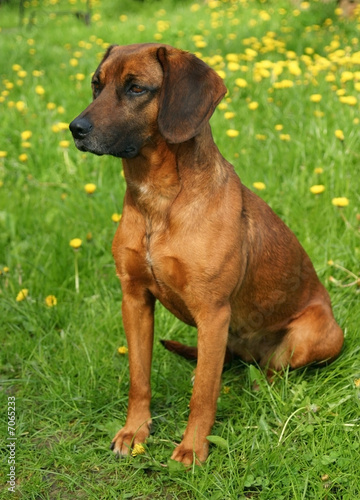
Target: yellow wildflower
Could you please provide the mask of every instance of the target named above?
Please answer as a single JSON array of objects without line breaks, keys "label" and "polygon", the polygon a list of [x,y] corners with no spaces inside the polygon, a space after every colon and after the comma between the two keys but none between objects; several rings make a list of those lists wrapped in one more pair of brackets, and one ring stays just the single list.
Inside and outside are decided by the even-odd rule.
[{"label": "yellow wildflower", "polygon": [[37,85],[35,88],[35,90],[36,94],[40,95],[44,95],[45,94],[45,90],[41,85]]},{"label": "yellow wildflower", "polygon": [[118,353],[123,355],[126,354],[127,354],[128,350],[129,349],[125,346],[122,346],[118,348]]},{"label": "yellow wildflower", "polygon": [[258,102],[254,101],[253,101],[248,104],[248,108],[251,110],[256,110],[258,108],[259,104]]},{"label": "yellow wildflower", "polygon": [[237,78],[235,81],[235,85],[236,85],[241,88],[243,88],[247,87],[248,84],[246,80],[242,78]]},{"label": "yellow wildflower", "polygon": [[335,137],[341,141],[344,141],[344,134],[342,130],[338,129],[339,130],[335,130]]},{"label": "yellow wildflower", "polygon": [[0,151],[0,158],[5,158],[8,154],[8,152],[6,151]]},{"label": "yellow wildflower", "polygon": [[92,183],[89,183],[84,186],[84,188],[86,193],[90,195],[94,193],[97,187],[96,185]]},{"label": "yellow wildflower", "polygon": [[256,134],[255,137],[257,140],[264,141],[268,138],[267,137],[265,134]]},{"label": "yellow wildflower", "polygon": [[282,124],[279,124],[275,125],[275,130],[278,131],[279,131],[283,130],[283,126]]},{"label": "yellow wildflower", "polygon": [[322,174],[324,171],[325,170],[321,167],[317,167],[314,169],[314,173],[318,174]]},{"label": "yellow wildflower", "polygon": [[314,185],[310,187],[310,192],[314,194],[319,194],[324,192],[325,190],[325,186],[323,185]]},{"label": "yellow wildflower", "polygon": [[79,238],[75,238],[69,241],[71,242],[69,243],[72,248],[76,250],[80,248],[82,244],[82,240]]},{"label": "yellow wildflower", "polygon": [[68,148],[70,145],[70,141],[68,140],[63,140],[59,142],[59,146],[63,148]]},{"label": "yellow wildflower", "polygon": [[290,134],[280,134],[279,136],[282,141],[290,141],[291,137],[290,138]]},{"label": "yellow wildflower", "polygon": [[258,190],[262,190],[266,189],[266,187],[265,183],[261,182],[254,182],[253,185],[254,188]]},{"label": "yellow wildflower", "polygon": [[332,199],[332,203],[333,205],[341,208],[341,207],[345,207],[349,205],[349,201],[348,198],[344,197],[337,197],[339,198],[334,198]]},{"label": "yellow wildflower", "polygon": [[224,115],[225,119],[231,119],[235,117],[236,116],[234,112],[227,111],[229,112],[225,112]]},{"label": "yellow wildflower", "polygon": [[316,103],[320,102],[322,98],[322,95],[320,94],[312,94],[310,97],[310,101]]},{"label": "yellow wildflower", "polygon": [[122,216],[121,214],[117,213],[113,213],[111,218],[113,222],[118,223],[120,220]]},{"label": "yellow wildflower", "polygon": [[21,138],[24,142],[25,141],[29,140],[32,136],[32,131],[26,130],[22,132],[21,133]]},{"label": "yellow wildflower", "polygon": [[24,153],[23,153],[19,155],[19,161],[24,162],[26,162],[28,159],[28,155]]},{"label": "yellow wildflower", "polygon": [[340,96],[339,99],[340,102],[344,104],[347,104],[351,106],[355,106],[357,103],[357,98],[354,96]]},{"label": "yellow wildflower", "polygon": [[48,308],[53,307],[57,305],[57,300],[55,296],[54,295],[50,295],[45,298],[45,303]]},{"label": "yellow wildflower", "polygon": [[29,290],[27,289],[22,289],[18,294],[16,298],[16,301],[19,302],[25,300],[27,298]]},{"label": "yellow wildflower", "polygon": [[143,445],[139,443],[136,443],[131,453],[133,457],[136,457],[138,455],[145,454],[145,449]]},{"label": "yellow wildflower", "polygon": [[233,138],[238,136],[239,135],[239,131],[238,131],[234,129],[228,129],[226,132],[227,136]]}]

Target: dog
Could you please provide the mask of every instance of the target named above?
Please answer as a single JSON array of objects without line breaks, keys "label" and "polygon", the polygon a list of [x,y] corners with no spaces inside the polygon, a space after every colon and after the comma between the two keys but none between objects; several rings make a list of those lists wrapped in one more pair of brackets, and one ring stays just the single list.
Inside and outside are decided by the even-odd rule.
[{"label": "dog", "polygon": [[319,280],[308,256],[292,232],[263,200],[242,184],[232,165],[224,159],[213,141],[209,119],[227,90],[220,76],[195,55],[166,45],[149,43],[109,47],[92,78],[93,102],[69,125],[77,148],[98,155],[111,155],[122,160],[127,187],[121,220],[113,241],[112,250],[123,293],[122,316],[128,344],[130,379],[128,410],[125,426],[114,436],[111,447],[117,455],[129,454],[134,444],[146,442],[151,426],[150,401],[151,397],[150,378],[154,329],[154,306],[157,299],[180,320],[197,328],[197,347],[188,347],[176,342],[164,341],[166,348],[189,358],[198,358],[188,423],[182,441],[174,450],[172,458],[186,465],[204,462],[208,455],[208,436],[214,423],[224,361],[236,356],[247,362],[255,362],[265,369],[269,378],[286,367],[296,368],[316,362],[330,362],[338,356],[343,344],[343,333],[333,316],[329,295]]}]

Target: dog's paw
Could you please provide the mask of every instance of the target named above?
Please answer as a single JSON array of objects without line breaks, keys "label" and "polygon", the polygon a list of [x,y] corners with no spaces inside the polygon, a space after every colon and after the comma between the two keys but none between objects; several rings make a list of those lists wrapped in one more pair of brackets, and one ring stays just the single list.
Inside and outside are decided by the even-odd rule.
[{"label": "dog's paw", "polygon": [[180,443],[175,449],[171,457],[172,459],[177,461],[187,466],[192,464],[201,465],[206,459],[208,455],[208,443],[209,442],[205,441],[202,446],[195,448],[188,447],[184,442]]},{"label": "dog's paw", "polygon": [[149,435],[149,428],[147,425],[144,429],[144,425],[143,427],[134,431],[125,427],[118,431],[111,443],[110,449],[118,456],[125,456],[131,454],[131,450],[136,444],[140,444],[144,443]]}]

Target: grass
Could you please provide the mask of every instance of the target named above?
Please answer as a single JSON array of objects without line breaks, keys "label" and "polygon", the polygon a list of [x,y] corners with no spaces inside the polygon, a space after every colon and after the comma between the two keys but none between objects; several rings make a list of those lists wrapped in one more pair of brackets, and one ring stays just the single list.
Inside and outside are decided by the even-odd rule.
[{"label": "grass", "polygon": [[[6,411],[8,398],[16,397],[16,484],[14,498],[39,499],[244,499],[354,499],[360,497],[359,458],[360,357],[359,346],[359,215],[360,211],[359,180],[359,19],[344,20],[333,4],[303,2],[299,8],[285,1],[181,2],[95,2],[89,27],[67,11],[84,7],[61,0],[54,4],[27,4],[24,26],[18,27],[18,9],[13,3],[0,5],[2,50],[0,108],[0,318],[1,359],[0,380],[2,452],[0,498],[9,498]],[[121,213],[125,185],[118,159],[80,154],[73,145],[66,126],[90,101],[89,77],[108,43],[129,43],[159,40],[197,53],[223,74],[229,93],[211,120],[215,139],[225,157],[231,161],[245,184],[265,183],[260,194],[297,234],[330,292],[336,317],[346,334],[345,348],[336,363],[321,369],[311,367],[280,375],[270,387],[256,367],[238,363],[228,366],[224,372],[210,457],[204,466],[185,472],[168,460],[185,427],[188,413],[193,365],[162,350],[158,338],[174,338],[195,344],[196,332],[176,320],[159,305],[156,316],[156,339],[152,374],[154,430],[143,455],[116,461],[109,449],[110,440],[125,420],[129,380],[127,357],[116,350],[126,344],[120,312],[121,294],[111,255],[111,243],[116,227],[111,214]],[[344,196],[350,203],[342,209],[332,205],[332,199]],[[72,238],[82,238],[82,245],[76,254],[69,244]],[[309,191],[312,185],[325,185],[324,193],[316,195]],[[88,196],[83,186],[94,182],[97,191]],[[79,269],[79,294],[75,288],[75,258]],[[56,296],[57,306],[46,307],[45,298]],[[254,377],[261,388],[257,393],[250,389]],[[29,290],[25,300],[16,300],[20,291]],[[335,137],[335,130],[343,131],[344,141]],[[239,132],[235,138],[227,135],[229,129]],[[238,77],[246,81],[246,86],[236,84]],[[322,96],[320,102],[314,102],[313,94]]]}]

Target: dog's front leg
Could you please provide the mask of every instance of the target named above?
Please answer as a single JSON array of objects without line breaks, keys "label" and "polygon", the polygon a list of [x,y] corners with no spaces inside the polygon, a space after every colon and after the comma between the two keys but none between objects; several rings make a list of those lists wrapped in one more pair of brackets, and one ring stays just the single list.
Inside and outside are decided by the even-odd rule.
[{"label": "dog's front leg", "polygon": [[149,434],[151,422],[150,405],[151,394],[150,379],[154,325],[154,305],[155,299],[146,291],[142,291],[136,294],[126,292],[123,285],[123,299],[122,306],[123,322],[128,344],[130,379],[130,386],[127,419],[124,427],[117,433],[112,442],[112,448],[115,453],[123,455],[129,454],[131,449],[136,443],[144,443]]},{"label": "dog's front leg", "polygon": [[227,342],[231,311],[229,305],[215,309],[198,321],[198,359],[193,392],[190,403],[190,413],[188,423],[181,443],[173,452],[172,458],[187,465],[194,461],[197,463],[205,461],[208,455],[208,448],[209,444],[206,438],[210,433],[215,419],[217,399],[219,394],[222,372]]}]

